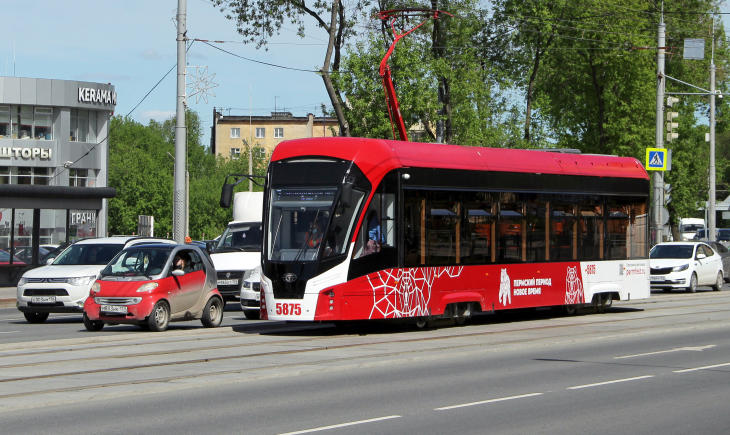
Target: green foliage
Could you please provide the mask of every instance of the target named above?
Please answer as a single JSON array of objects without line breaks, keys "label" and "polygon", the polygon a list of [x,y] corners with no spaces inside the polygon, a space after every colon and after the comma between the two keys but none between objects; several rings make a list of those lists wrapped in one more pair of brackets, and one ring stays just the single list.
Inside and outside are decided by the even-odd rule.
[{"label": "green foliage", "polygon": [[[147,127],[128,118],[117,116],[111,120],[109,179],[109,186],[117,188],[117,196],[109,201],[109,234],[131,234],[137,231],[138,215],[150,215],[155,217],[155,235],[160,236],[172,235],[172,217],[174,178],[174,139],[176,122],[174,116],[161,123],[152,120]],[[196,240],[211,239],[222,233],[231,218],[231,210],[219,207],[221,188],[227,175],[231,173],[248,173],[248,159],[228,160],[211,155],[206,147],[201,144],[202,129],[198,113],[188,110],[186,114],[189,184],[189,235]],[[269,156],[263,159],[254,159],[254,173],[264,175]],[[248,185],[244,182],[237,191],[245,190]],[[248,156],[247,148],[244,155]]]}]

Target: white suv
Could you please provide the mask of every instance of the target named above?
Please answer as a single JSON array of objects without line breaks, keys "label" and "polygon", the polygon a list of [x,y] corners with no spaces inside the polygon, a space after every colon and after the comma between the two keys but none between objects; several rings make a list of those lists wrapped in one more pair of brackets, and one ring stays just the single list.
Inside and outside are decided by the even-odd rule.
[{"label": "white suv", "polygon": [[105,238],[85,239],[72,244],[56,257],[52,264],[27,271],[20,280],[17,287],[17,307],[30,323],[43,323],[51,313],[82,313],[84,302],[88,296],[91,287],[104,267],[124,248],[132,245],[148,243],[175,243],[171,240],[122,236]]}]

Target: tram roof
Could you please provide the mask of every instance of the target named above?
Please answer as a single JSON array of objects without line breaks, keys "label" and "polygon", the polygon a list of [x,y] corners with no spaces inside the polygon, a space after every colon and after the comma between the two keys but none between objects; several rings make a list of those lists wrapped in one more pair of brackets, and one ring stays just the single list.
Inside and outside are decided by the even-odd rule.
[{"label": "tram roof", "polygon": [[544,151],[478,147],[375,139],[336,137],[334,138],[312,138],[283,141],[276,147],[272,156],[272,161],[309,156],[327,156],[352,161],[371,179],[379,179],[391,170],[403,167],[431,168],[464,170],[585,176],[648,179],[648,174],[640,162],[634,158],[592,154],[574,154]]}]

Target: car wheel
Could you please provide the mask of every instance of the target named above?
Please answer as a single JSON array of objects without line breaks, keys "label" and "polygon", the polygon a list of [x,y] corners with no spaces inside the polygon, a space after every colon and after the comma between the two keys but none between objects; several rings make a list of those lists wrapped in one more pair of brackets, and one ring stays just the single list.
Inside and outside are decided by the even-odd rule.
[{"label": "car wheel", "polygon": [[260,311],[258,310],[243,310],[243,313],[247,319],[252,320],[259,320],[260,318]]},{"label": "car wheel", "polygon": [[42,323],[46,321],[49,316],[49,313],[24,313],[24,316],[26,320],[30,323]]},{"label": "car wheel", "polygon": [[158,301],[155,305],[150,315],[147,320],[147,323],[151,331],[162,332],[166,330],[169,324],[170,318],[170,310],[168,304],[164,301]]},{"label": "car wheel", "polygon": [[713,291],[721,291],[724,281],[722,272],[718,272],[716,283],[713,285],[711,287]]},{"label": "car wheel", "polygon": [[104,326],[104,322],[100,321],[94,321],[90,320],[85,312],[83,316],[83,321],[85,328],[89,331],[96,332],[101,330]]},{"label": "car wheel", "polygon": [[204,326],[208,328],[218,327],[222,323],[223,315],[223,305],[221,301],[218,297],[211,297],[207,303],[204,309],[201,321]]},{"label": "car wheel", "polygon": [[696,293],[697,289],[698,281],[696,273],[693,273],[691,277],[689,285],[685,290],[689,293]]}]

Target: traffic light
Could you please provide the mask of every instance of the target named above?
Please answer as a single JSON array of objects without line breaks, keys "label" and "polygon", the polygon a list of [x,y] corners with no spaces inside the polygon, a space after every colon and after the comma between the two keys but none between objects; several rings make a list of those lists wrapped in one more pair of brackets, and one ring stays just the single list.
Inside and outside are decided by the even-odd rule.
[{"label": "traffic light", "polygon": [[671,195],[670,194],[672,190],[672,188],[670,184],[664,184],[664,205],[666,205],[670,203],[672,199]]},{"label": "traffic light", "polygon": [[[671,142],[678,138],[678,133],[672,131],[678,128],[678,123],[672,121],[679,116],[678,112],[670,111],[666,113],[667,122],[666,127],[668,132],[666,141]],[[678,98],[673,97],[669,96],[671,97],[667,97],[667,106],[672,107],[679,102]]]}]

